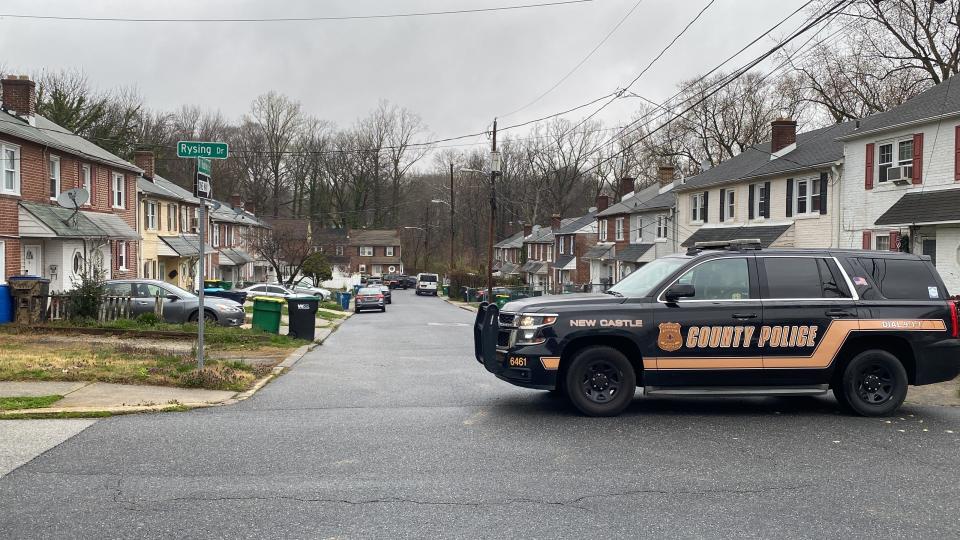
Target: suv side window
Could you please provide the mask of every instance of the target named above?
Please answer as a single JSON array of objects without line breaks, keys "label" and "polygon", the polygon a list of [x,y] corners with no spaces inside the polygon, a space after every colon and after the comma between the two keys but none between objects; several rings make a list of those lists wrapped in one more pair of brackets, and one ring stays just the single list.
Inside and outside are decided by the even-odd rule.
[{"label": "suv side window", "polygon": [[272,293],[282,294],[286,294],[286,290],[280,287],[274,286],[270,286],[269,288],[268,286],[268,291]]},{"label": "suv side window", "polygon": [[[938,284],[931,273],[925,261],[913,259],[877,258],[862,257],[857,260],[870,276],[884,298],[897,300],[901,299],[924,300],[936,299],[941,297]],[[935,295],[930,291],[936,291]]]},{"label": "suv side window", "polygon": [[108,296],[128,297],[132,296],[131,287],[131,283],[111,283],[106,285],[106,291]]},{"label": "suv side window", "polygon": [[693,284],[696,295],[686,300],[737,300],[750,298],[750,291],[748,262],[746,258],[739,257],[737,258],[723,258],[709,261],[699,265],[687,272],[678,279],[677,283],[684,284]]},{"label": "suv side window", "polygon": [[850,294],[838,271],[834,269],[834,262],[818,257],[763,257],[767,287],[767,298],[776,299],[850,298]]}]

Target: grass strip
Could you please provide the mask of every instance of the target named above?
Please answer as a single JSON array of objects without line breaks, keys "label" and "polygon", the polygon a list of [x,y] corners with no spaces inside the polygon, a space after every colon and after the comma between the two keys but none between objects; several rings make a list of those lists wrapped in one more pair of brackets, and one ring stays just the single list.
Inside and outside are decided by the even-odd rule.
[{"label": "grass strip", "polygon": [[16,410],[21,409],[27,409],[46,408],[63,398],[63,395],[49,395],[45,396],[13,397],[0,397],[0,411]]}]

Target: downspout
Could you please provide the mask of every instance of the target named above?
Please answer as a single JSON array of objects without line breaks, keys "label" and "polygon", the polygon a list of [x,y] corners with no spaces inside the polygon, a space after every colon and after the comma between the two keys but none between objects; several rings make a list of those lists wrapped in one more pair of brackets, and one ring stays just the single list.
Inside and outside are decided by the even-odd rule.
[{"label": "downspout", "polygon": [[842,207],[839,200],[841,191],[840,180],[841,182],[841,175],[839,165],[839,161],[831,165],[831,174],[833,177],[833,191],[832,196],[835,215],[836,216],[835,239],[831,243],[833,248],[839,248],[842,223],[841,209]]}]

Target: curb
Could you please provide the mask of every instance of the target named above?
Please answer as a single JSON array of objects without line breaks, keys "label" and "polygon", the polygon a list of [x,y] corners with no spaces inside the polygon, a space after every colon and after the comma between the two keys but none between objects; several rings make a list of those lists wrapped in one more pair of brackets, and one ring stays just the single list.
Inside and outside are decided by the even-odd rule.
[{"label": "curb", "polygon": [[223,401],[214,403],[178,403],[174,404],[110,407],[79,407],[59,408],[53,407],[37,409],[23,409],[0,412],[0,421],[7,419],[19,419],[55,417],[66,415],[72,418],[95,417],[100,417],[136,413],[161,412],[180,412],[188,410],[232,405],[247,399],[255,394],[275,378],[294,366],[307,354],[325,342],[342,323],[331,326],[325,336],[313,343],[301,346],[292,352],[280,363],[272,368],[271,373],[260,379],[249,389]]},{"label": "curb", "polygon": [[478,312],[478,308],[469,305],[465,305],[449,299],[449,297],[441,297],[444,301],[451,305],[470,312],[474,313]]}]

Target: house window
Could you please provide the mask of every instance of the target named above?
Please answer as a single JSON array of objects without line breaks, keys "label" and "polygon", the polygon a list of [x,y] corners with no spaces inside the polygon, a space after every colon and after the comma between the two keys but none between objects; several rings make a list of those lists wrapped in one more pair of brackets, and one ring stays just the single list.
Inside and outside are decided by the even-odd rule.
[{"label": "house window", "polygon": [[366,265],[364,264],[360,264],[359,267],[358,271],[361,273],[365,273],[366,271]]},{"label": "house window", "polygon": [[550,245],[546,246],[546,260],[549,261],[553,261],[553,245]]},{"label": "house window", "polygon": [[618,242],[624,239],[624,232],[623,228],[624,222],[624,218],[620,217],[615,219],[615,238]]},{"label": "house window", "polygon": [[820,208],[820,180],[810,179],[808,180],[801,180],[797,182],[797,213],[801,214],[819,212]]},{"label": "house window", "polygon": [[167,204],[167,231],[173,232],[177,230],[176,223],[178,212],[176,204]]},{"label": "house window", "polygon": [[187,219],[187,212],[188,208],[185,206],[180,206],[179,226],[179,230],[184,233],[187,229],[188,224]]},{"label": "house window", "polygon": [[394,247],[392,246],[387,246],[385,256],[389,257],[393,257],[394,255]]},{"label": "house window", "polygon": [[213,224],[213,247],[219,247],[220,241],[220,224]]},{"label": "house window", "polygon": [[359,248],[359,252],[360,256],[371,257],[373,256],[374,252],[374,248],[371,246],[362,246]]},{"label": "house window", "polygon": [[721,201],[721,204],[726,204],[726,210],[725,219],[729,220],[733,220],[735,217],[735,210],[736,206],[735,197],[735,190],[731,189],[725,192],[726,201]]},{"label": "house window", "polygon": [[127,243],[124,241],[117,241],[117,265],[118,269],[123,271],[127,270]]},{"label": "house window", "polygon": [[528,244],[528,251],[527,258],[531,260],[534,260],[534,245],[532,244]]},{"label": "house window", "polygon": [[667,239],[667,215],[657,215],[656,238],[659,239]]},{"label": "house window", "polygon": [[91,169],[90,165],[81,165],[81,175],[82,187],[87,191],[88,195],[88,201],[84,204],[87,206],[91,205],[93,197],[92,186],[92,178]]},{"label": "house window", "polygon": [[875,241],[875,249],[881,251],[888,251],[890,248],[890,237],[887,235],[877,235]]},{"label": "house window", "polygon": [[878,150],[878,182],[886,182],[889,178],[889,169],[894,166],[902,167],[900,178],[912,178],[913,152],[913,141],[912,137],[908,139],[880,144]]},{"label": "house window", "polygon": [[696,222],[700,222],[704,221],[705,214],[704,201],[704,194],[702,193],[692,194],[690,198],[691,202],[691,221]]},{"label": "house window", "polygon": [[121,174],[114,173],[113,178],[112,192],[113,204],[112,203],[113,208],[121,209],[126,208],[125,203],[125,177]]},{"label": "house window", "polygon": [[565,252],[565,239],[564,237],[560,237],[559,242],[559,254],[564,256]]},{"label": "house window", "polygon": [[342,256],[344,252],[344,250],[343,246],[339,245],[337,245],[335,249],[335,254],[338,256]]},{"label": "house window", "polygon": [[74,255],[72,265],[73,275],[81,275],[83,268],[83,256],[81,252],[77,251]]},{"label": "house window", "polygon": [[2,182],[0,182],[0,193],[15,195],[20,195],[20,147],[4,143],[0,143],[0,174],[2,174]]},{"label": "house window", "polygon": [[145,226],[147,230],[156,230],[157,226],[157,218],[156,214],[157,210],[157,203],[154,201],[147,201],[145,211]]},{"label": "house window", "polygon": [[603,242],[607,241],[607,231],[608,233],[607,224],[607,219],[600,219],[599,222],[599,241]]},{"label": "house window", "polygon": [[49,183],[50,189],[50,200],[56,200],[61,191],[60,157],[55,156],[50,156],[48,162]]},{"label": "house window", "polygon": [[754,187],[754,201],[753,216],[756,218],[761,218],[765,216],[766,203],[768,194],[766,192],[765,183],[758,183],[753,185]]}]

